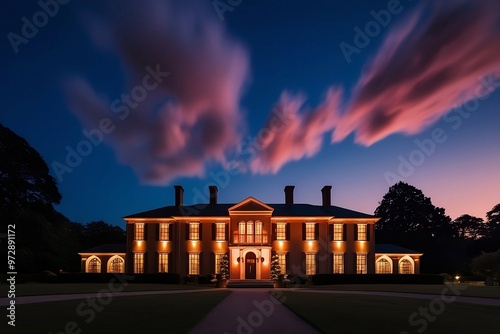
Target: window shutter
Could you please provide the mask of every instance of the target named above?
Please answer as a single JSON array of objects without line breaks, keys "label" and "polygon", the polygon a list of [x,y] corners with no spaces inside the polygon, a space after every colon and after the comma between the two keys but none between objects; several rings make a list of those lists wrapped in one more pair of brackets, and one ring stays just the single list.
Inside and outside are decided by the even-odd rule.
[{"label": "window shutter", "polygon": [[143,255],[143,273],[147,273],[149,272],[148,253],[149,252],[144,252]]},{"label": "window shutter", "polygon": [[366,240],[369,241],[370,241],[370,234],[371,224],[367,224],[366,227]]},{"label": "window shutter", "polygon": [[173,257],[171,252],[170,251],[167,255],[168,263],[167,270],[169,273],[173,272],[173,268],[172,259]]},{"label": "window shutter", "polygon": [[356,224],[354,224],[354,240],[357,241],[358,239],[358,225]]},{"label": "window shutter", "polygon": [[156,255],[154,259],[154,268],[153,272],[155,273],[159,273],[159,255],[160,257],[159,253],[156,253]]},{"label": "window shutter", "polygon": [[225,224],[225,240],[228,241],[229,241],[229,223]]},{"label": "window shutter", "polygon": [[343,241],[347,241],[347,225],[345,222],[343,225]]},{"label": "window shutter", "polygon": [[199,240],[202,240],[202,229],[203,225],[200,221],[199,226]]},{"label": "window shutter", "polygon": [[315,223],[314,227],[315,229],[315,240],[319,240],[319,223]]},{"label": "window shutter", "polygon": [[272,240],[277,240],[277,223],[272,223]]},{"label": "window shutter", "polygon": [[212,223],[212,241],[215,241],[216,239],[216,223]]},{"label": "window shutter", "polygon": [[306,256],[305,252],[301,252],[301,266],[302,272],[301,274],[305,275],[306,273]]},{"label": "window shutter", "polygon": [[190,224],[188,223],[187,222],[185,226],[187,227],[186,228],[185,232],[186,236],[186,240],[189,240],[189,230]]},{"label": "window shutter", "polygon": [[[211,252],[210,253],[210,267],[209,265],[210,271],[211,273],[215,274],[217,271],[215,260],[215,253]],[[214,270],[211,269],[214,268]]]},{"label": "window shutter", "polygon": [[315,255],[315,274],[318,274],[319,272],[319,255],[317,252]]},{"label": "window shutter", "polygon": [[288,269],[290,266],[290,254],[288,251],[285,256],[285,261],[286,261],[285,266],[285,270],[284,271],[286,275],[288,273]]},{"label": "window shutter", "polygon": [[203,257],[203,252],[200,252],[199,257],[199,273],[200,277],[204,272],[203,268],[204,269],[203,265],[204,263],[203,259],[204,255]]},{"label": "window shutter", "polygon": [[306,240],[306,223],[302,223],[302,240]]},{"label": "window shutter", "polygon": [[159,241],[160,240],[159,236],[160,238],[160,223],[156,223],[155,226],[156,232],[155,230],[156,236],[156,241]]},{"label": "window shutter", "polygon": [[328,270],[329,273],[334,273],[333,268],[333,253],[328,253],[328,264],[329,262],[328,268],[331,268],[329,269]]},{"label": "window shutter", "polygon": [[169,239],[170,241],[175,240],[174,235],[174,223],[170,223],[169,226]]},{"label": "window shutter", "polygon": [[334,226],[335,225],[331,224],[327,227],[329,227],[329,240],[332,241],[334,240]]},{"label": "window shutter", "polygon": [[150,239],[148,237],[148,229],[149,225],[150,224],[146,223],[144,225],[144,240],[148,241],[146,240]]},{"label": "window shutter", "polygon": [[290,240],[290,223],[286,223],[286,240]]}]

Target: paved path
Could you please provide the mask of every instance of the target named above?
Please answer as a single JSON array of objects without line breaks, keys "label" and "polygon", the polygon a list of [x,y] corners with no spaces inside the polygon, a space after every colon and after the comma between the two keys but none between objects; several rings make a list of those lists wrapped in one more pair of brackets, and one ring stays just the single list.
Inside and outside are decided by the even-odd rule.
[{"label": "paved path", "polygon": [[231,289],[233,293],[216,306],[189,334],[231,334],[288,333],[312,334],[319,333],[318,331],[308,324],[287,308],[280,301],[284,297],[279,290],[273,290],[273,294],[275,298],[269,293],[272,289],[268,289],[253,288],[251,289]]}]

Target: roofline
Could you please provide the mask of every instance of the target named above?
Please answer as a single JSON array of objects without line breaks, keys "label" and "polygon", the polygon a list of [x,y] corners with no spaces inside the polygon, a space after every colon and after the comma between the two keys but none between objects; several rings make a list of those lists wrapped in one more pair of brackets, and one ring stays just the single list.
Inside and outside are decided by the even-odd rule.
[{"label": "roofline", "polygon": [[382,252],[375,252],[375,255],[399,255],[406,256],[406,255],[421,256],[425,254],[421,253],[398,253]]},{"label": "roofline", "polygon": [[80,252],[77,254],[81,255],[85,255],[83,256],[90,255],[111,255],[109,254],[118,255],[126,255],[126,253],[118,252],[100,252],[96,253],[92,252]]}]

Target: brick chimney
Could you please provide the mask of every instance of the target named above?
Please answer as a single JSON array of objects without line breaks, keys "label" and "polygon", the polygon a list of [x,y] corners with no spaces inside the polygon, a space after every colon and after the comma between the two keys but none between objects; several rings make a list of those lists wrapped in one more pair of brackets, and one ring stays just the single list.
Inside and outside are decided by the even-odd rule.
[{"label": "brick chimney", "polygon": [[285,194],[285,204],[293,204],[293,196],[294,186],[285,186],[284,190]]},{"label": "brick chimney", "polygon": [[217,200],[218,190],[217,186],[209,186],[210,200],[210,204],[217,204]]},{"label": "brick chimney", "polygon": [[332,186],[325,186],[321,189],[322,195],[322,205],[325,206],[331,206],[331,192]]},{"label": "brick chimney", "polygon": [[183,198],[184,190],[182,186],[178,185],[176,185],[175,187],[174,185],[175,191],[175,206],[183,206]]}]

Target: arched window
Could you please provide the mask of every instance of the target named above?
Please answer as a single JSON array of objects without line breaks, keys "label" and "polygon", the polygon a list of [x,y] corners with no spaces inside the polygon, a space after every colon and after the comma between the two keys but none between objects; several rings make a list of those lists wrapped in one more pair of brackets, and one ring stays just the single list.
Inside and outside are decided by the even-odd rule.
[{"label": "arched window", "polygon": [[108,272],[111,273],[123,273],[124,271],[124,261],[120,256],[116,256],[116,255],[109,259],[108,264]]},{"label": "arched window", "polygon": [[94,256],[91,256],[87,261],[87,272],[90,273],[100,273],[101,271],[101,261],[98,257]]},{"label": "arched window", "polygon": [[382,257],[378,259],[376,263],[376,273],[379,274],[391,274],[392,272],[392,266],[388,259],[384,257]]},{"label": "arched window", "polygon": [[413,263],[409,260],[404,258],[400,260],[399,265],[399,273],[402,274],[413,274]]}]

